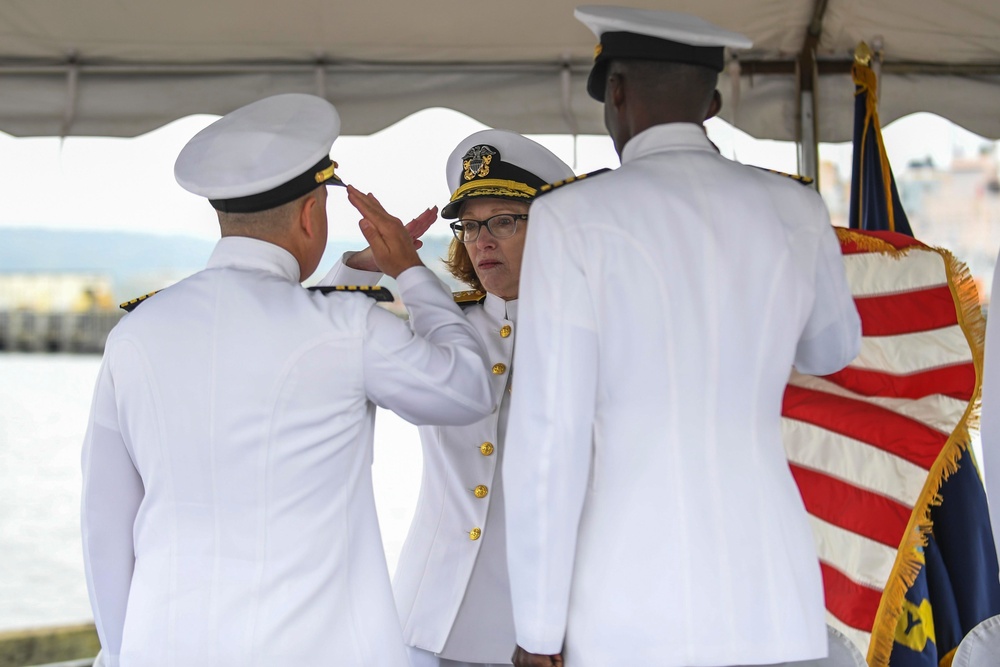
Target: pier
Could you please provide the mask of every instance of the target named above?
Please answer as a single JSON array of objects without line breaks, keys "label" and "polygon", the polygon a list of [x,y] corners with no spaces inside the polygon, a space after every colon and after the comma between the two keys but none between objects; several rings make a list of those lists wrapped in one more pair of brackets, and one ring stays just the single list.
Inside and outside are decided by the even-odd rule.
[{"label": "pier", "polygon": [[39,352],[102,353],[109,333],[125,313],[118,310],[95,309],[81,312],[44,312],[29,310],[0,311],[0,352]]}]

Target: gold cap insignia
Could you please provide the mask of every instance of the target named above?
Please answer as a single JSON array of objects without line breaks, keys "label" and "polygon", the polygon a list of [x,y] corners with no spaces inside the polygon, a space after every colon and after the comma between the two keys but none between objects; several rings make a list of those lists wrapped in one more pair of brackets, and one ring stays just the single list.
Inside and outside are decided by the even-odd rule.
[{"label": "gold cap insignia", "polygon": [[603,50],[603,46],[600,42],[595,46],[594,51],[594,58],[595,60],[599,57]]},{"label": "gold cap insignia", "polygon": [[494,157],[499,157],[499,152],[494,147],[487,145],[478,145],[471,148],[463,157],[463,176],[465,181],[470,181],[477,177],[482,178],[486,177],[490,171],[490,165]]},{"label": "gold cap insignia", "polygon": [[339,165],[335,162],[331,162],[330,166],[323,170],[317,172],[314,176],[316,183],[323,183],[331,178],[335,176],[335,170]]}]

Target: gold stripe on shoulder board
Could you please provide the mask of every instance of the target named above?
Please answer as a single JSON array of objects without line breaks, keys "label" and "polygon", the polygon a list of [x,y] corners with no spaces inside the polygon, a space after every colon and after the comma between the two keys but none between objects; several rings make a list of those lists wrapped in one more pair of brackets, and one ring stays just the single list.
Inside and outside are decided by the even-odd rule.
[{"label": "gold stripe on shoulder board", "polygon": [[601,169],[590,172],[551,183],[540,186],[537,197],[569,184],[574,183],[612,170],[606,168]]},{"label": "gold stripe on shoulder board", "polygon": [[768,172],[794,180],[802,184],[811,186],[814,182],[814,179],[810,177],[796,174],[792,174],[764,167],[756,167]]},{"label": "gold stripe on shoulder board", "polygon": [[336,285],[332,286],[313,286],[306,289],[323,294],[351,292],[361,293],[378,302],[393,302],[394,298],[391,292],[386,288],[381,286],[359,285]]},{"label": "gold stripe on shoulder board", "polygon": [[453,293],[453,298],[456,304],[460,306],[460,308],[464,309],[483,302],[486,296],[485,292],[477,290],[466,290]]},{"label": "gold stripe on shoulder board", "polygon": [[157,290],[141,296],[122,303],[118,306],[127,312],[133,311],[139,304],[160,291],[161,290]]}]

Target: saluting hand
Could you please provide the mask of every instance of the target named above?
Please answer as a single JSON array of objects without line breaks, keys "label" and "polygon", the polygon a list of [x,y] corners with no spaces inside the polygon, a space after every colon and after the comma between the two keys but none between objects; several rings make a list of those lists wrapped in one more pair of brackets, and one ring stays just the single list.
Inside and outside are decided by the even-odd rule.
[{"label": "saluting hand", "polygon": [[371,194],[364,194],[352,186],[347,186],[348,199],[362,216],[359,226],[370,246],[377,269],[394,279],[406,269],[423,264],[416,253],[414,241],[399,219],[387,213],[378,200]]},{"label": "saluting hand", "polygon": [[512,661],[515,667],[563,667],[564,663],[561,653],[553,655],[546,655],[530,653],[519,646],[517,646],[512,657]]},{"label": "saluting hand", "polygon": [[[414,249],[420,249],[424,243],[419,239],[437,219],[438,206],[433,206],[420,214],[404,226],[412,241]],[[374,272],[379,270],[370,245],[362,250],[348,257],[345,263],[352,269]]]}]

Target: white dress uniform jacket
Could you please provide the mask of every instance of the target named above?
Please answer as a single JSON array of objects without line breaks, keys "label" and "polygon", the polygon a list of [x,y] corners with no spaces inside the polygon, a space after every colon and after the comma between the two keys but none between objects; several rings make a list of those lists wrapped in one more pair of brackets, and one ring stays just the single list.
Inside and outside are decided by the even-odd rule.
[{"label": "white dress uniform jacket", "polygon": [[985,473],[985,482],[996,549],[1000,554],[1000,256],[998,256],[992,284],[991,299],[993,304],[987,324],[983,378],[981,420],[982,447]]},{"label": "white dress uniform jacket", "polygon": [[157,294],[123,319],[108,339],[83,452],[83,538],[86,574],[100,639],[109,666],[399,666],[408,664],[391,593],[374,505],[370,470],[375,403],[416,423],[469,423],[490,412],[493,398],[478,337],[439,280],[423,266],[403,271],[397,282],[410,308],[412,329],[362,294],[321,295],[301,288],[297,261],[281,247],[246,238],[223,238],[205,270]]},{"label": "white dress uniform jacket", "polygon": [[[490,366],[485,372],[490,376],[496,398],[493,411],[481,420],[465,426],[429,425],[419,427],[423,456],[423,472],[417,507],[392,583],[406,644],[451,660],[474,663],[509,664],[515,645],[507,568],[503,493],[501,467],[509,407],[517,300],[506,301],[489,293],[482,303],[465,306],[464,313],[485,343]],[[320,284],[376,284],[383,274],[353,270],[340,261]]]},{"label": "white dress uniform jacket", "polygon": [[557,190],[533,202],[521,278],[519,335],[514,364],[519,370],[503,472],[506,488],[508,552],[517,642],[532,653],[552,654],[564,648],[567,667],[622,665],[690,666],[777,663],[826,655],[826,630],[820,571],[806,512],[786,462],[780,431],[781,399],[792,364],[805,373],[830,373],[849,363],[860,347],[860,323],[846,282],[838,243],[819,195],[797,182],[721,158],[698,125],[671,124],[652,127],[627,142],[619,169]]}]

